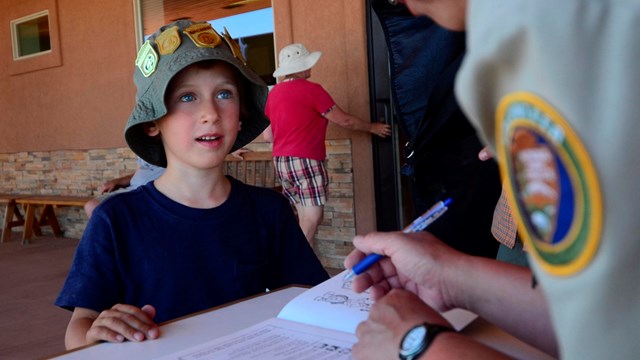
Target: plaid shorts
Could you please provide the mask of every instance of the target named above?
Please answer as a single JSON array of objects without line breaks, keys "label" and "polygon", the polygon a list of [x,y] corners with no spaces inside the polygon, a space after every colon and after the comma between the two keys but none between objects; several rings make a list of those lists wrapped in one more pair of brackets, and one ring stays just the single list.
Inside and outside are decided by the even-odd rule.
[{"label": "plaid shorts", "polygon": [[324,161],[303,158],[284,156],[276,156],[274,159],[275,168],[283,189],[283,194],[288,198],[291,203],[295,204],[300,202],[303,206],[322,206],[326,201],[328,190],[329,180],[325,166]]}]

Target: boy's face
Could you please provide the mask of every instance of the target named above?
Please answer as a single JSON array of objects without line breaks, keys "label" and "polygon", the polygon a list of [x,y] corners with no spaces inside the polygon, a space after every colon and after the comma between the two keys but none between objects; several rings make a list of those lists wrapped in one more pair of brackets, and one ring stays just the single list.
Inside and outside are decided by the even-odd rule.
[{"label": "boy's face", "polygon": [[161,135],[169,167],[173,163],[180,163],[185,166],[203,169],[213,168],[221,164],[235,142],[239,130],[240,96],[236,73],[230,65],[224,62],[210,62],[205,65],[196,63],[180,71],[171,81],[165,95],[165,101],[168,112],[148,131],[149,135]]}]

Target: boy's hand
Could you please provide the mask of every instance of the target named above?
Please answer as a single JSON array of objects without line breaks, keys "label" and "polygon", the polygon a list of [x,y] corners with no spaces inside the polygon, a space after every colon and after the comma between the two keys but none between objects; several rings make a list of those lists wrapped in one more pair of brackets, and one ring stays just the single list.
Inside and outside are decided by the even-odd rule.
[{"label": "boy's hand", "polygon": [[154,307],[150,305],[146,305],[140,308],[131,305],[121,304],[116,304],[111,309],[101,312],[93,322],[86,334],[86,339],[87,343],[92,343],[100,341],[118,342],[122,342],[126,339],[132,341],[138,342],[147,339],[156,339],[159,335],[159,327],[153,322],[156,312]]}]

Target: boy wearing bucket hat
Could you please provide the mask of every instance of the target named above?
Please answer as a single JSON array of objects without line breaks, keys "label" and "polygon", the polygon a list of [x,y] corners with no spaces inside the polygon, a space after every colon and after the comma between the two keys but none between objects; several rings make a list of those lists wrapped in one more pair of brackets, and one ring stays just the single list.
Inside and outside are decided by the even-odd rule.
[{"label": "boy wearing bucket hat", "polygon": [[391,134],[390,126],[386,124],[367,122],[342,110],[321,85],[306,80],[311,76],[311,69],[319,60],[321,53],[316,51],[310,54],[303,44],[292,44],[283,48],[279,54],[279,66],[272,75],[276,77],[284,76],[283,80],[272,89],[269,95],[265,111],[271,122],[271,127],[265,133],[265,137],[273,143],[273,155],[277,174],[282,183],[283,191],[291,203],[295,205],[298,213],[299,223],[308,241],[312,246],[317,227],[323,219],[323,206],[326,201],[328,186],[328,178],[324,162],[326,155],[325,143],[328,121],[349,129],[369,132],[383,138]]},{"label": "boy wearing bucket hat", "polygon": [[67,349],[99,341],[121,342],[153,339],[159,336],[158,323],[272,289],[295,283],[314,285],[329,277],[307,243],[286,200],[273,190],[249,186],[222,174],[223,160],[230,151],[240,148],[260,134],[269,123],[262,113],[268,89],[257,75],[247,67],[237,45],[226,32],[222,37],[208,24],[183,20],[161,27],[141,48],[137,58],[134,78],[137,88],[136,104],[126,126],[125,138],[132,150],[147,162],[167,169],[157,180],[128,192],[109,197],[96,208],[80,241],[70,273],[55,304],[73,311],[65,339]]}]

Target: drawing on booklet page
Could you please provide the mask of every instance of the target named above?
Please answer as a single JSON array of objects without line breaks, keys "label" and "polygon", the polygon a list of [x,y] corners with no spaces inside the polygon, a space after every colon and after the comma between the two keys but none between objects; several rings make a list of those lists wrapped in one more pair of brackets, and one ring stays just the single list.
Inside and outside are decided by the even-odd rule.
[{"label": "drawing on booklet page", "polygon": [[351,298],[347,295],[343,294],[338,294],[334,292],[326,292],[324,295],[318,296],[313,300],[317,301],[326,302],[335,305],[345,305],[345,306],[358,308],[359,311],[364,311],[369,312],[370,308],[373,303],[370,297]]}]

